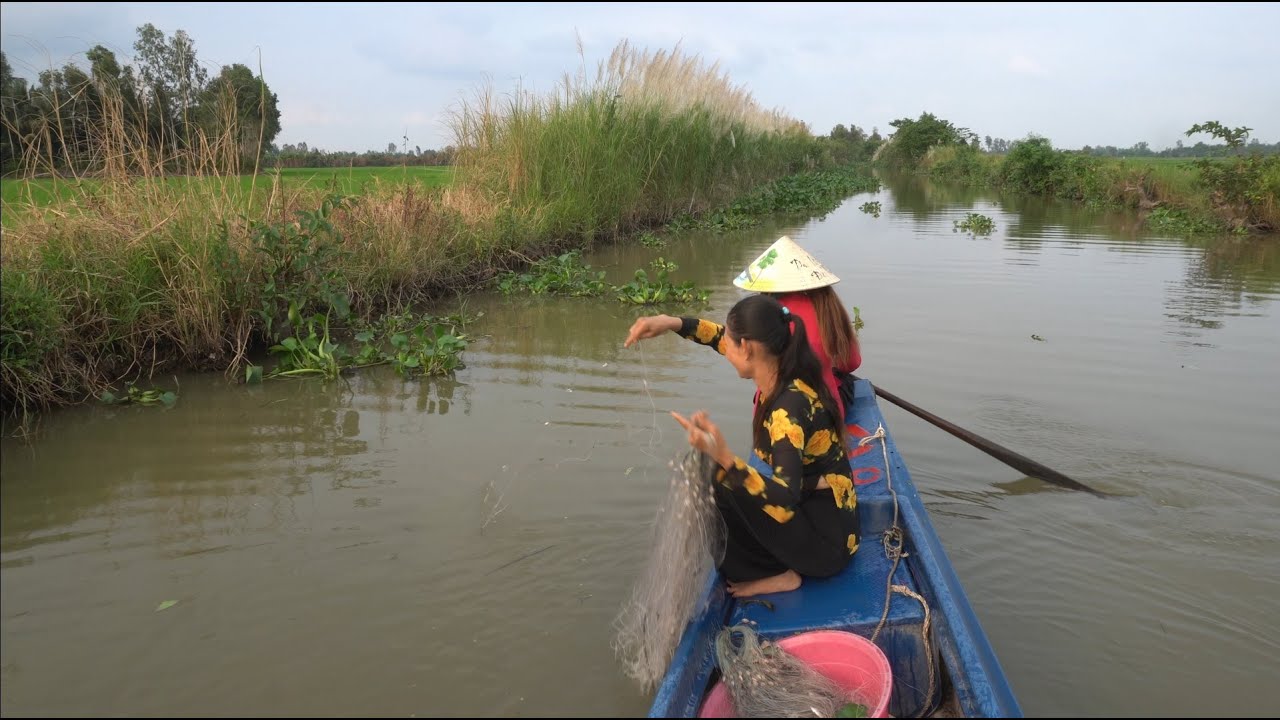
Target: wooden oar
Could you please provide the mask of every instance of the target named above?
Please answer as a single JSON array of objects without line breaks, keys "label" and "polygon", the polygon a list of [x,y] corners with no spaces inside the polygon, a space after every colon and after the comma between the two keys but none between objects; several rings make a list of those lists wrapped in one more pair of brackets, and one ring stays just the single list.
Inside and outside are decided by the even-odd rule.
[{"label": "wooden oar", "polygon": [[1029,476],[1070,489],[1087,492],[1098,497],[1108,497],[1108,493],[1103,493],[1046,466],[941,418],[881,388],[873,383],[874,390],[877,395],[955,436],[1006,464]]}]

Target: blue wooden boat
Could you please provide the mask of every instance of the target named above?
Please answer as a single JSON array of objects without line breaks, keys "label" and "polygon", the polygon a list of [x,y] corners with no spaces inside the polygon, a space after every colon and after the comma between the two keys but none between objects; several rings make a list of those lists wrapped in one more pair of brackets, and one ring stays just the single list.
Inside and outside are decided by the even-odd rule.
[{"label": "blue wooden boat", "polygon": [[[888,711],[895,717],[941,716],[954,717],[1019,717],[1023,714],[1010,685],[942,547],[903,460],[890,436],[874,437],[885,422],[870,382],[859,378],[854,384],[854,400],[846,410],[851,439],[872,438],[851,451],[850,460],[857,489],[863,543],[846,569],[834,578],[806,579],[798,591],[761,597],[773,604],[740,603],[727,594],[719,577],[713,577],[705,590],[705,609],[689,623],[650,708],[649,717],[696,717],[707,692],[717,678],[713,641],[722,627],[747,620],[755,622],[762,637],[776,639],[813,630],[845,630],[873,639],[889,659],[895,681]],[[894,524],[895,510],[900,533],[901,558],[895,563],[881,540]]]}]

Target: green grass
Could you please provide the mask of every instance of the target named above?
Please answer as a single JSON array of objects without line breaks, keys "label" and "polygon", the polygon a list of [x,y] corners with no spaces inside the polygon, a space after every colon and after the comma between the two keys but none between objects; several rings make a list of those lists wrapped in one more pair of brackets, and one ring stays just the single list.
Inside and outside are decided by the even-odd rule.
[{"label": "green grass", "polygon": [[[387,186],[414,183],[424,188],[438,187],[449,184],[453,178],[453,168],[446,166],[411,166],[407,167],[310,168],[287,168],[279,171],[285,191],[307,188],[320,189],[332,189],[344,195],[360,194],[375,186]],[[4,206],[12,206],[16,209],[24,205],[47,206],[56,196],[65,200],[96,189],[101,183],[93,179],[50,179],[44,178],[29,180],[7,178],[0,180],[0,192]],[[239,175],[240,188],[246,192],[253,186],[270,187],[275,170],[267,170],[259,175],[255,184],[253,175]],[[191,180],[177,177],[167,179],[168,183],[181,184]],[[200,180],[206,182],[223,182],[224,178],[213,177]]]},{"label": "green grass", "polygon": [[1179,158],[1127,158],[1111,160],[1124,170],[1133,170],[1140,174],[1146,174],[1150,181],[1163,189],[1162,195],[1182,198],[1185,203],[1187,199],[1204,194],[1197,184],[1198,172],[1189,159]]},{"label": "green grass", "polygon": [[47,179],[26,180],[5,178],[0,180],[0,198],[5,206],[33,204],[39,206],[48,205],[56,196],[64,200],[73,196],[78,186],[78,181],[58,181]]},{"label": "green grass", "polygon": [[[309,168],[287,168],[279,171],[287,187],[308,187],[327,188],[336,181],[338,191],[348,195],[357,194],[366,190],[369,184],[398,184],[411,182],[426,187],[437,187],[449,184],[453,178],[453,168],[448,166],[406,166],[402,167]],[[243,181],[249,181],[247,175]]]}]

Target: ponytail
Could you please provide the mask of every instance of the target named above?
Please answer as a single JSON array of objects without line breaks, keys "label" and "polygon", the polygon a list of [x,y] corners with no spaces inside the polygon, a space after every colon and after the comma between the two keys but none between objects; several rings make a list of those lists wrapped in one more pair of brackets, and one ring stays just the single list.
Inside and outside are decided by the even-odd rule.
[{"label": "ponytail", "polygon": [[843,418],[838,417],[838,406],[831,396],[823,377],[820,362],[809,345],[808,332],[802,319],[792,313],[775,299],[765,295],[756,295],[743,299],[731,309],[728,318],[729,334],[736,340],[759,340],[767,351],[778,359],[778,380],[768,397],[761,397],[756,407],[753,428],[756,447],[769,447],[770,441],[763,422],[779,395],[795,380],[800,380],[814,390],[838,433],[843,435]]}]

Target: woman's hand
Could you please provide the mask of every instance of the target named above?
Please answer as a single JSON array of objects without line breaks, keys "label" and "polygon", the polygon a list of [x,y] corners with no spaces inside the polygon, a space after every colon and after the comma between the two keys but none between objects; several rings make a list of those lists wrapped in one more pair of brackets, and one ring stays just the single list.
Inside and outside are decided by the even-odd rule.
[{"label": "woman's hand", "polygon": [[640,340],[656,337],[667,331],[676,332],[680,330],[681,322],[679,318],[667,315],[644,316],[636,320],[631,327],[623,346],[628,348]]},{"label": "woman's hand", "polygon": [[670,413],[689,433],[688,439],[691,447],[706,454],[715,460],[722,468],[727,469],[733,466],[734,457],[717,426],[710,420],[708,414],[704,411],[695,412],[688,420],[674,411]]}]

